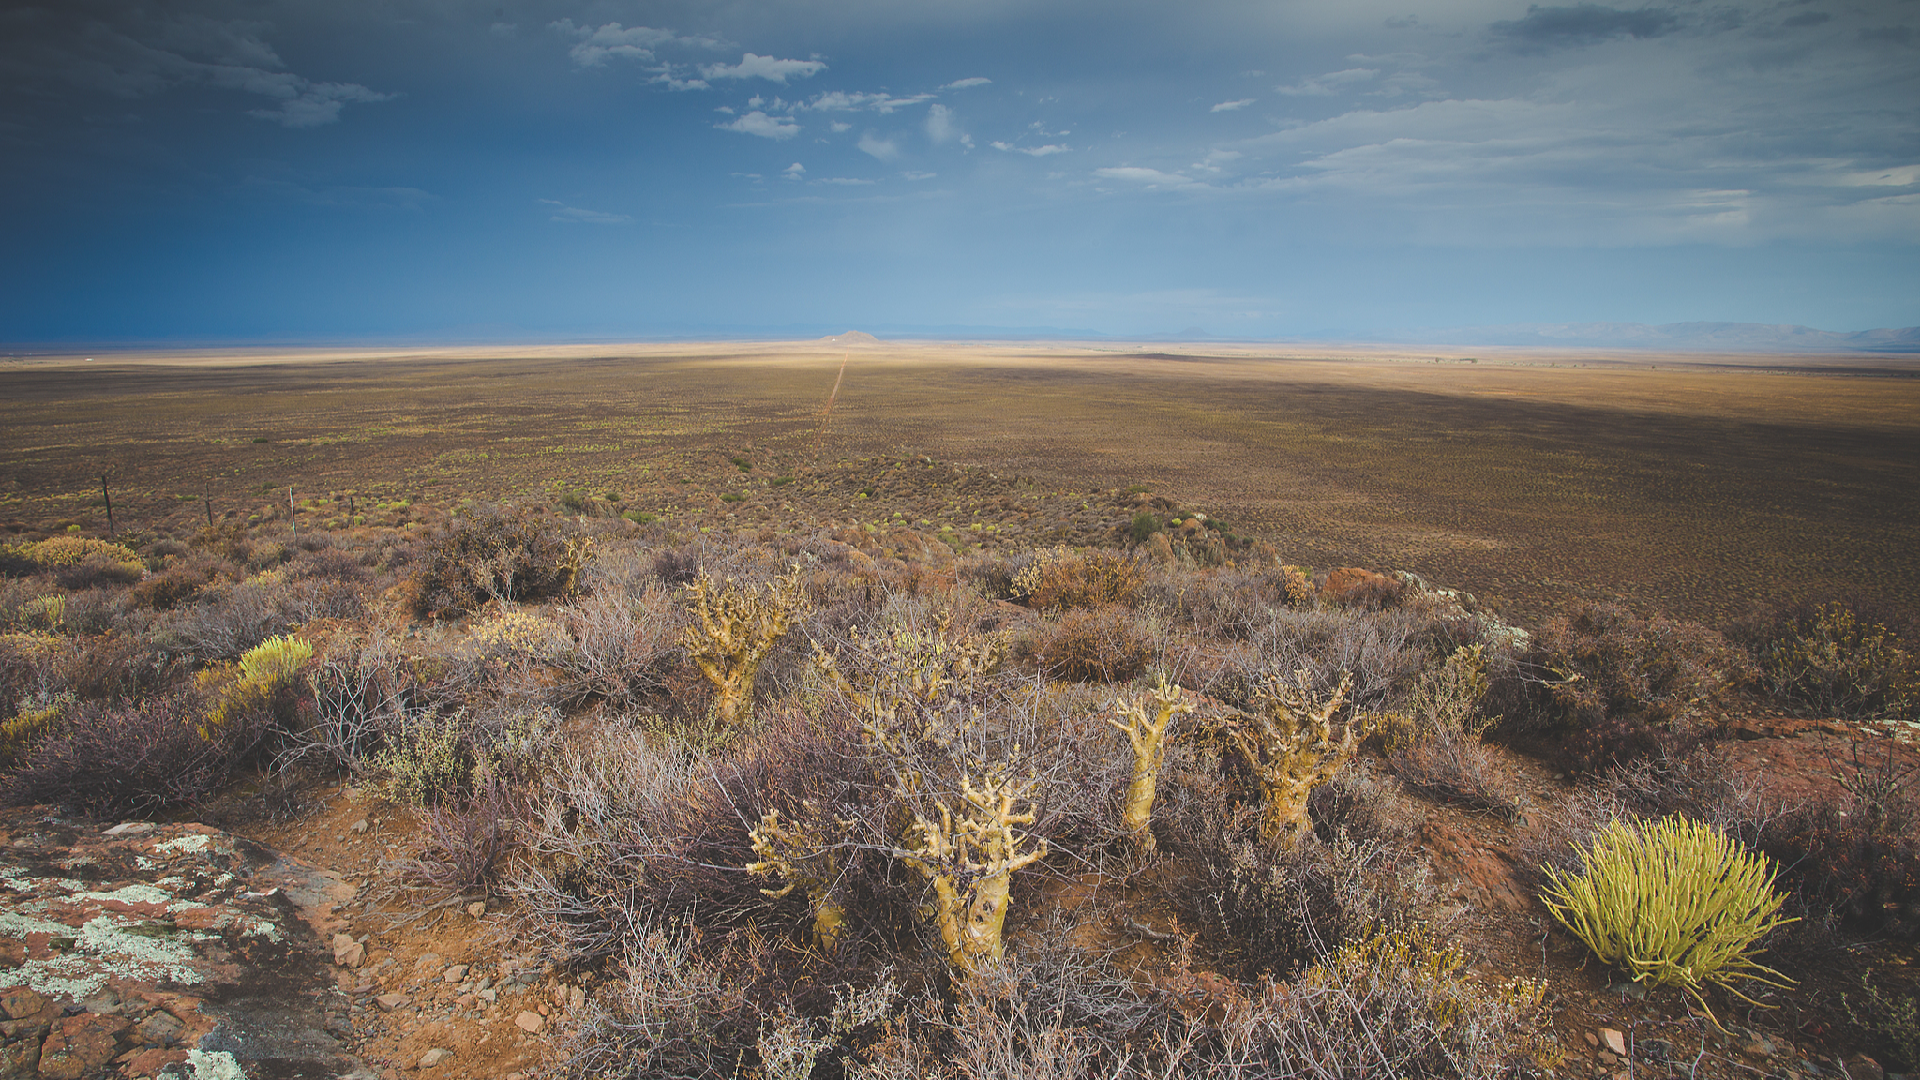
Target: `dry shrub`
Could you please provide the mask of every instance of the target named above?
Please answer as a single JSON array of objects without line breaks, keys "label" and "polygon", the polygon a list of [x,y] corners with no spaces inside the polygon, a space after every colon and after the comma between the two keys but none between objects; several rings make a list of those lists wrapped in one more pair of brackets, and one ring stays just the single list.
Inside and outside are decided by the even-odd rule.
[{"label": "dry shrub", "polygon": [[1710,732],[1710,715],[1750,676],[1748,663],[1719,633],[1698,624],[1659,617],[1643,618],[1615,605],[1597,604],[1582,608],[1570,618],[1556,617],[1541,628],[1525,663],[1539,674],[1532,703],[1534,721],[1562,734],[1569,763],[1581,771],[1655,754],[1676,756]]},{"label": "dry shrub", "polygon": [[1439,668],[1422,674],[1405,714],[1389,725],[1389,758],[1397,774],[1411,787],[1465,806],[1515,817],[1521,812],[1522,800],[1511,771],[1480,738],[1480,733],[1499,718],[1482,716],[1479,708],[1489,689],[1483,645],[1477,643],[1456,648]]},{"label": "dry shrub", "polygon": [[302,634],[318,643],[318,657],[305,676],[312,705],[312,722],[292,733],[280,765],[317,757],[334,768],[362,767],[409,711],[419,711],[424,704],[418,680],[394,635],[384,626],[348,623],[329,627],[308,626]]},{"label": "dry shrub", "polygon": [[1302,976],[1287,984],[1268,983],[1258,998],[1235,1002],[1213,1042],[1198,1054],[1208,1075],[1223,1077],[1271,1077],[1274,1062],[1286,1062],[1286,1075],[1325,1080],[1364,1076],[1453,1078],[1477,1080],[1536,1074],[1554,1065],[1558,1056],[1543,1020],[1544,983],[1526,980],[1490,985],[1470,975],[1467,955],[1426,928],[1382,926],[1336,948],[1328,948]]},{"label": "dry shrub", "polygon": [[1391,849],[1402,849],[1416,841],[1425,813],[1411,803],[1394,777],[1381,773],[1367,758],[1357,758],[1327,782],[1315,788],[1309,798],[1309,810],[1316,835],[1328,843],[1343,836],[1356,841],[1384,844]]},{"label": "dry shrub", "polygon": [[1258,800],[1242,792],[1248,782],[1227,772],[1215,751],[1183,746],[1169,756],[1170,783],[1159,820],[1160,847],[1175,858],[1182,881],[1172,898],[1181,908],[1183,924],[1201,929],[1203,942],[1217,953],[1223,968],[1242,978],[1284,975],[1373,926],[1405,926],[1430,907],[1424,871],[1393,838],[1403,830],[1391,810],[1355,807],[1386,793],[1349,788],[1324,798],[1322,808],[1342,812],[1351,828],[1329,827],[1330,842],[1309,833],[1261,839]]},{"label": "dry shrub", "polygon": [[1276,609],[1245,645],[1234,650],[1213,681],[1197,686],[1201,692],[1228,700],[1246,703],[1269,672],[1309,671],[1316,686],[1332,687],[1348,672],[1353,679],[1347,702],[1355,713],[1373,713],[1404,696],[1426,664],[1427,642],[1437,624],[1422,614],[1406,609],[1372,612],[1340,608],[1306,610]]},{"label": "dry shrub", "polygon": [[1023,643],[1026,654],[1049,677],[1076,682],[1127,682],[1142,673],[1153,657],[1152,642],[1143,632],[1131,610],[1117,605],[1074,608],[1037,628],[1032,638]]},{"label": "dry shrub", "polygon": [[1349,567],[1332,570],[1321,589],[1321,595],[1329,601],[1352,608],[1377,611],[1399,606],[1408,593],[1408,585],[1397,578],[1362,569]]},{"label": "dry shrub", "polygon": [[164,613],[155,623],[155,639],[162,647],[204,662],[235,659],[270,637],[287,633],[306,623],[322,619],[342,620],[359,618],[365,611],[365,602],[356,583],[323,579],[290,581],[282,571],[269,571],[232,585],[207,587],[199,595],[197,603]]},{"label": "dry shrub", "polygon": [[504,868],[504,863],[513,843],[513,822],[522,816],[524,798],[500,777],[489,776],[469,793],[426,810],[412,855],[395,868],[401,878],[415,884],[463,892],[478,889],[491,892]]},{"label": "dry shrub", "polygon": [[558,661],[569,699],[594,700],[629,708],[663,691],[668,673],[678,661],[679,626],[683,616],[675,597],[666,589],[647,581],[634,592],[603,590],[558,613],[574,645]]},{"label": "dry shrub", "polygon": [[1525,804],[1512,771],[1495,750],[1473,735],[1457,732],[1448,732],[1409,744],[1393,752],[1389,758],[1396,773],[1407,786],[1468,808],[1493,812],[1511,819],[1520,816]]},{"label": "dry shrub", "polygon": [[1845,780],[1846,793],[1795,807],[1765,823],[1758,845],[1783,866],[1804,907],[1815,912],[1830,911],[1841,920],[1862,929],[1911,941],[1920,938],[1920,793],[1915,793],[1916,765],[1899,765],[1890,739],[1883,759],[1862,761],[1856,744],[1851,769],[1839,765],[1835,772]]},{"label": "dry shrub", "polygon": [[158,611],[170,610],[194,598],[214,581],[213,563],[203,560],[194,562],[177,562],[136,585],[132,591],[132,598],[137,604]]},{"label": "dry shrub", "polygon": [[1772,693],[1818,715],[1861,720],[1910,721],[1920,716],[1920,662],[1903,645],[1901,638],[1883,623],[1857,613],[1852,607],[1838,602],[1785,609],[1756,627],[1748,627],[1745,634],[1765,685]]},{"label": "dry shrub", "polygon": [[1139,560],[1130,552],[1098,549],[1076,552],[1057,549],[1039,554],[1014,576],[1010,589],[1012,595],[1036,610],[1052,612],[1099,605],[1132,605],[1146,579]]},{"label": "dry shrub", "polygon": [[564,596],[574,589],[589,550],[582,541],[568,537],[560,524],[523,510],[486,508],[475,511],[424,542],[409,587],[411,608],[422,618],[447,618],[471,612],[489,600],[519,602]]},{"label": "dry shrub", "polygon": [[264,733],[238,724],[201,736],[205,704],[197,694],[185,693],[149,699],[137,705],[112,710],[95,704],[80,705],[26,754],[23,763],[0,781],[0,799],[10,804],[56,803],[98,816],[151,813],[201,797],[221,786]]}]

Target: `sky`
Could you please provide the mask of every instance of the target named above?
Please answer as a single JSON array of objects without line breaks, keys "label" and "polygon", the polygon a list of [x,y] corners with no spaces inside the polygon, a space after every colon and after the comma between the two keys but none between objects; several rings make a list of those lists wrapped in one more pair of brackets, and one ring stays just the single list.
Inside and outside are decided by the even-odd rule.
[{"label": "sky", "polygon": [[671,0],[0,0],[0,342],[479,340],[829,334],[1205,334],[1234,338],[1341,337],[1511,323],[1732,321],[1851,330],[1920,325],[1920,0],[1699,0],[1551,5],[1508,0]]}]

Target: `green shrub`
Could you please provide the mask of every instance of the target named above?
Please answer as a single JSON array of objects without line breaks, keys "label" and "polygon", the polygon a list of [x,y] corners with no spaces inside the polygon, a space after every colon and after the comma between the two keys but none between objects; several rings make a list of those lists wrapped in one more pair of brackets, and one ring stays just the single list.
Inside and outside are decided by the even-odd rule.
[{"label": "green shrub", "polygon": [[1881,624],[1864,619],[1844,604],[1831,603],[1782,617],[1753,647],[1765,684],[1773,693],[1820,713],[1856,720],[1910,720],[1920,717],[1920,668],[1891,631]]},{"label": "green shrub", "polygon": [[1746,851],[1713,825],[1670,816],[1650,824],[1629,825],[1617,820],[1601,831],[1581,853],[1583,866],[1578,874],[1543,869],[1549,883],[1541,898],[1555,917],[1606,962],[1629,974],[1637,982],[1680,987],[1697,1000],[1708,983],[1721,985],[1744,1000],[1753,1001],[1731,985],[1736,978],[1784,987],[1785,977],[1752,959],[1753,946],[1770,930],[1791,920],[1776,916],[1784,897],[1774,888],[1775,873],[1766,858]]},{"label": "green shrub", "polygon": [[1155,533],[1164,530],[1164,525],[1158,516],[1148,512],[1142,511],[1134,515],[1129,532],[1130,539],[1135,543],[1143,543]]}]

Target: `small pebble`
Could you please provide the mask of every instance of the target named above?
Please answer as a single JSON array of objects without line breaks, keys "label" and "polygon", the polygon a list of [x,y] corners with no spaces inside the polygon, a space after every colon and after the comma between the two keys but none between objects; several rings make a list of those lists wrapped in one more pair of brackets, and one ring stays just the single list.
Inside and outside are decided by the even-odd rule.
[{"label": "small pebble", "polygon": [[477,901],[467,906],[467,909],[470,915],[475,918],[482,918],[486,913],[486,905],[484,901]]},{"label": "small pebble", "polygon": [[528,1011],[522,1011],[516,1016],[515,1021],[516,1026],[530,1034],[536,1034],[544,1029],[546,1021],[542,1015]]},{"label": "small pebble", "polygon": [[419,1063],[421,1068],[432,1068],[453,1055],[451,1051],[439,1048],[433,1048],[425,1052],[422,1056]]}]

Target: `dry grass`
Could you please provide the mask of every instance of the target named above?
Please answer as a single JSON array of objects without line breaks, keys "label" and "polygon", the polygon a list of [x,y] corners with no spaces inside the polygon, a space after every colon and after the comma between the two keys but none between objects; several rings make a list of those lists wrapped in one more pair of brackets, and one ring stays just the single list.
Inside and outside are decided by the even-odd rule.
[{"label": "dry grass", "polygon": [[[0,462],[18,483],[0,496],[0,515],[40,528],[104,525],[95,479],[103,464],[117,467],[116,516],[125,528],[186,530],[204,522],[203,493],[218,514],[285,523],[291,484],[301,527],[428,523],[466,498],[510,497],[551,506],[578,492],[620,491],[622,503],[578,499],[582,513],[628,512],[682,522],[774,526],[797,515],[953,533],[965,543],[995,541],[970,530],[975,521],[1015,521],[1022,543],[1053,542],[1015,514],[981,512],[1005,498],[1064,521],[1080,508],[1064,494],[1142,483],[1283,545],[1296,562],[1401,567],[1509,601],[1535,617],[1572,599],[1626,595],[1693,618],[1735,614],[1750,601],[1839,591],[1864,564],[1889,594],[1920,591],[1920,383],[1901,359],[1876,360],[1884,377],[1825,373],[1817,361],[1489,356],[1473,366],[1408,355],[1310,357],[1252,350],[1135,354],[1067,348],[915,347],[871,349],[854,358],[829,423],[819,413],[841,357],[799,346],[710,346],[381,357],[381,362],[195,366],[184,356],[128,365],[25,366],[1,372]],[[836,461],[903,453],[899,467],[878,478],[835,473]],[[980,475],[914,473],[913,454],[980,466]]]}]

